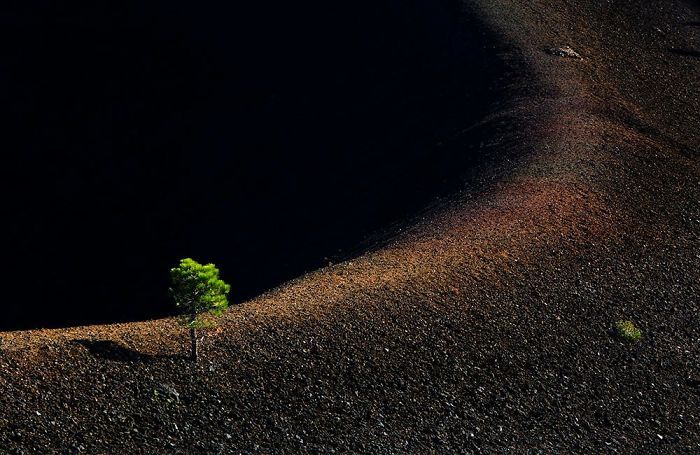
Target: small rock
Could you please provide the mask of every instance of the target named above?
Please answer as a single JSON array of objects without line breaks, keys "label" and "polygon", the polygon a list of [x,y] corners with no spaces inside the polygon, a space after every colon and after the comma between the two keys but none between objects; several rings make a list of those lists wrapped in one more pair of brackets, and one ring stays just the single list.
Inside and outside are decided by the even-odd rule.
[{"label": "small rock", "polygon": [[563,47],[553,47],[545,49],[548,54],[560,57],[567,58],[582,59],[581,55],[569,46],[565,46]]},{"label": "small rock", "polygon": [[159,384],[159,389],[158,391],[160,392],[168,398],[173,400],[178,401],[180,396],[178,391],[172,386],[167,384]]}]

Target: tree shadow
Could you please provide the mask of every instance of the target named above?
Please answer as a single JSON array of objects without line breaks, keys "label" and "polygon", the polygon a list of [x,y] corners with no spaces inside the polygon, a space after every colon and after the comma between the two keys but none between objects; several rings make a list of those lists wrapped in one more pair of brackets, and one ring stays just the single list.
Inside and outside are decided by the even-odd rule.
[{"label": "tree shadow", "polygon": [[679,49],[669,48],[668,50],[672,53],[678,55],[688,57],[700,58],[700,51],[691,49]]},{"label": "tree shadow", "polygon": [[147,362],[159,359],[179,359],[187,357],[180,354],[150,354],[142,353],[130,348],[121,345],[111,340],[100,340],[78,339],[71,342],[85,347],[93,356],[108,360],[122,362]]}]

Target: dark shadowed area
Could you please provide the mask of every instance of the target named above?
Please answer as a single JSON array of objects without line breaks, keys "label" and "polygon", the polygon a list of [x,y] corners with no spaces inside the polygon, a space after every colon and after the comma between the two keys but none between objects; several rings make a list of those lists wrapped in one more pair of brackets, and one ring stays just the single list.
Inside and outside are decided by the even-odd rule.
[{"label": "dark shadowed area", "polygon": [[21,2],[0,8],[0,110],[2,117],[2,197],[4,229],[3,316],[0,328],[43,327],[155,317],[169,313],[168,270],[183,256],[217,264],[233,287],[232,300],[236,303],[321,265],[362,243],[366,236],[419,211],[438,196],[459,186],[466,171],[479,156],[465,144],[478,143],[479,128],[458,134],[483,117],[494,95],[489,87],[499,68],[488,58],[482,29],[460,17],[455,0],[363,0],[344,4],[324,2],[254,2],[241,6],[218,2],[70,2]]}]

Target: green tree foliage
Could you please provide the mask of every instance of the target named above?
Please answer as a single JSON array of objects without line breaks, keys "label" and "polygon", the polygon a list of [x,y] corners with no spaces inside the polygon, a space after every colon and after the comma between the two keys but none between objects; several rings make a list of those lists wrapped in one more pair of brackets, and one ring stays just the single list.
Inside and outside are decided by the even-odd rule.
[{"label": "green tree foliage", "polygon": [[215,326],[215,318],[223,313],[229,305],[227,297],[231,286],[219,278],[219,269],[213,264],[203,265],[190,258],[181,259],[179,266],[171,269],[170,273],[172,285],[170,292],[172,297],[179,312],[179,319],[181,324],[190,329],[190,334],[192,345],[191,353],[193,360],[197,361],[197,329]]}]

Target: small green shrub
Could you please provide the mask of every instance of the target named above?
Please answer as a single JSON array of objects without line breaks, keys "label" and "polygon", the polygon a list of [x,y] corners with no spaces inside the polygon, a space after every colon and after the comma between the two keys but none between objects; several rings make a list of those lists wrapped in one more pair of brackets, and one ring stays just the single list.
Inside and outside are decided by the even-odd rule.
[{"label": "small green shrub", "polygon": [[191,357],[196,362],[198,358],[198,345],[197,330],[214,326],[216,317],[220,316],[228,307],[228,301],[227,296],[230,290],[230,286],[219,278],[219,269],[213,264],[203,265],[190,258],[181,259],[179,266],[170,270],[172,285],[170,292],[179,311],[180,324],[190,329],[191,347]]},{"label": "small green shrub", "polygon": [[640,340],[642,336],[641,331],[636,327],[632,321],[626,320],[624,321],[618,321],[616,324],[616,332],[619,338],[625,341],[630,342],[636,342]]}]

